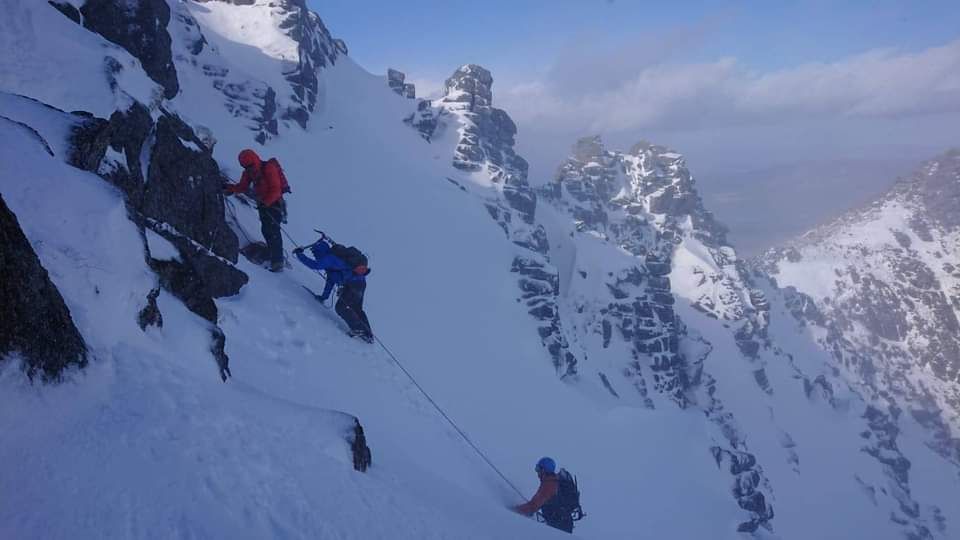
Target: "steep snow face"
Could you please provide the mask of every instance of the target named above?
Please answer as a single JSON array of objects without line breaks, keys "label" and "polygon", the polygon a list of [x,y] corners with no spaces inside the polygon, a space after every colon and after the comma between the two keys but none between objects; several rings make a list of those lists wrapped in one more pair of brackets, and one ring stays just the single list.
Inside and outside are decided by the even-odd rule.
[{"label": "steep snow face", "polygon": [[555,369],[563,377],[576,374],[578,359],[570,351],[555,300],[559,292],[559,278],[556,267],[549,261],[547,235],[543,226],[535,221],[537,198],[527,179],[528,163],[514,150],[517,127],[505,111],[493,107],[492,74],[481,66],[470,64],[460,67],[446,82],[446,94],[433,104],[421,102],[416,113],[404,121],[417,128],[427,140],[436,139],[434,143],[453,155],[452,164],[456,172],[446,178],[454,185],[481,198],[486,209],[512,242],[515,254],[509,271],[516,274],[521,297],[531,316],[538,322],[537,333],[552,358]]},{"label": "steep snow face", "polygon": [[[581,355],[580,374],[596,373],[596,385],[605,389],[614,403],[631,403],[658,411],[677,405],[702,412],[709,422],[707,443],[720,466],[734,477],[733,495],[749,519],[740,524],[740,530],[772,530],[788,538],[802,530],[810,537],[833,538],[845,534],[864,535],[864,523],[873,523],[870,535],[893,537],[905,534],[921,538],[947,534],[945,509],[936,504],[957,484],[956,468],[916,443],[923,429],[915,420],[903,417],[834,368],[831,356],[818,347],[808,327],[798,325],[793,313],[804,310],[801,296],[772,287],[761,275],[753,275],[725,241],[724,230],[703,207],[681,155],[665,148],[642,142],[626,153],[607,151],[597,137],[579,140],[553,183],[545,187],[538,217],[548,227],[551,260],[559,267],[561,320],[577,353]],[[827,490],[844,502],[843,510],[818,502]],[[926,472],[910,475],[911,470],[939,470],[946,480],[931,480]]]},{"label": "steep snow face", "polygon": [[[26,387],[14,369],[4,371],[0,428],[9,437],[0,451],[0,484],[19,488],[0,493],[0,536],[50,538],[116,536],[411,538],[557,538],[559,534],[504,508],[520,499],[468,448],[382,352],[344,337],[340,321],[301,288],[323,284],[318,276],[298,266],[275,276],[240,258],[236,266],[251,278],[238,295],[214,300],[213,322],[198,315],[163,285],[155,263],[176,264],[168,249],[130,219],[126,195],[99,175],[150,164],[116,148],[103,151],[108,168],[87,173],[67,165],[72,129],[59,111],[60,125],[32,108],[15,105],[18,120],[45,134],[54,158],[36,141],[6,131],[0,188],[63,297],[90,349],[90,368],[56,389]],[[61,108],[94,111],[102,119],[143,106],[152,123],[170,111],[217,142],[213,152],[227,176],[237,177],[236,150],[251,146],[280,159],[293,186],[287,232],[302,243],[314,239],[313,227],[323,227],[333,238],[362,247],[374,268],[366,301],[376,334],[527,496],[537,488],[531,464],[548,453],[582,477],[589,517],[577,530],[588,536],[631,539],[639,528],[692,538],[735,535],[728,525],[738,508],[725,494],[676,481],[680,471],[696,486],[713,486],[724,480],[704,448],[684,444],[701,430],[699,417],[675,411],[652,417],[629,409],[608,410],[557,379],[527,306],[517,303],[517,277],[510,272],[519,250],[482,204],[447,180],[463,173],[401,122],[416,106],[345,58],[317,74],[327,84],[326,109],[313,115],[306,129],[282,130],[259,148],[248,117],[230,112],[231,100],[183,55],[174,53],[180,92],[170,101],[151,91],[149,100],[115,104],[122,86],[99,83],[107,77],[95,61],[75,84],[54,90],[24,84],[31,72],[3,75],[26,95],[53,96]],[[114,52],[139,69],[128,53],[87,31],[44,2],[6,0],[17,13],[29,13],[39,36],[52,24],[73,45],[35,57],[37,71]],[[366,477],[351,470],[343,434],[345,416],[336,410],[361,416],[374,453],[374,466]],[[220,384],[209,338],[213,324],[222,331],[234,378]],[[258,238],[255,210],[236,204],[227,211],[239,239]],[[704,509],[700,519],[677,523],[671,512],[685,504]],[[218,29],[198,22],[192,31],[205,40]],[[266,79],[282,67],[278,59],[252,80]],[[180,41],[175,14],[170,23],[174,48]],[[186,144],[209,152],[205,142],[186,136]],[[158,89],[141,70],[136,79]],[[179,1],[171,8],[205,6]],[[660,444],[650,444],[649,433],[659,433]],[[51,515],[45,508],[70,508]],[[638,507],[649,516],[636,521]]]},{"label": "steep snow face", "polygon": [[[315,15],[290,0],[170,1],[169,35],[179,89],[173,99],[145,72],[135,54],[100,37],[42,1],[0,0],[14,17],[0,19],[4,35],[22,35],[39,46],[0,53],[0,91],[27,95],[68,111],[84,110],[107,122],[106,141],[94,136],[95,158],[71,168],[80,117],[0,94],[0,114],[33,128],[43,141],[1,120],[0,188],[89,347],[90,366],[59,387],[28,387],[14,368],[0,375],[0,484],[17,488],[0,491],[0,537],[32,537],[559,538],[560,534],[503,508],[520,500],[439,415],[382,350],[346,338],[341,321],[302,288],[322,286],[322,278],[298,265],[274,275],[245,259],[214,258],[250,279],[241,289],[192,299],[176,284],[206,282],[164,270],[188,263],[214,240],[136,219],[128,189],[110,186],[121,172],[149,180],[154,157],[123,126],[157,127],[169,121],[162,158],[189,162],[164,180],[185,195],[210,183],[208,159],[235,180],[237,150],[249,147],[280,160],[292,185],[285,242],[311,242],[318,227],[339,241],[359,246],[371,258],[367,308],[376,335],[526,496],[537,488],[531,465],[546,453],[579,475],[587,517],[575,531],[586,538],[743,538],[738,528],[758,538],[950,538],[960,520],[956,506],[943,505],[959,490],[955,468],[920,442],[927,433],[917,420],[859,391],[810,337],[816,331],[792,315],[815,310],[807,298],[746,273],[697,195],[680,154],[645,143],[624,154],[587,140],[549,192],[530,190],[525,163],[513,148],[517,128],[504,111],[493,108],[492,75],[477,65],[462,66],[449,80],[447,95],[434,103],[403,98],[351,61]],[[214,225],[226,219],[242,246],[259,238],[256,210],[214,197],[197,212]],[[375,464],[365,476],[351,469],[345,436],[354,414],[364,423]],[[217,378],[216,342],[234,374],[225,385]],[[305,69],[306,34],[327,54]],[[173,216],[198,201],[173,199],[162,210]],[[244,24],[266,24],[270,40],[248,35]],[[296,67],[306,78],[302,94],[288,77]],[[180,174],[206,162],[203,181]],[[73,80],[43,79],[59,70],[72,74]],[[307,82],[318,81],[313,109]]]},{"label": "steep snow face", "polygon": [[0,45],[4,51],[0,58],[0,88],[7,93],[25,95],[66,111],[83,110],[100,117],[109,117],[114,110],[128,107],[135,101],[148,105],[157,103],[162,96],[162,88],[150,79],[140,67],[139,61],[122,48],[106,41],[93,33],[80,30],[76,24],[51,6],[44,3],[18,0],[4,0],[0,5],[4,14],[0,26]]},{"label": "steep snow face", "polygon": [[[280,128],[296,125],[305,130],[312,114],[323,111],[325,100],[324,69],[335,64],[347,52],[344,43],[333,38],[319,17],[307,9],[304,0],[232,2],[228,0],[208,0],[171,3],[174,15],[170,28],[173,38],[174,58],[181,78],[186,78],[193,94],[203,85],[222,95],[216,99],[230,116],[243,118],[248,129],[256,132],[256,140],[262,144],[279,133]],[[205,117],[210,115],[192,109],[210,102],[183,99],[183,112],[189,116]]]},{"label": "steep snow face", "polygon": [[837,365],[848,372],[865,390],[908,412],[931,431],[927,443],[945,458],[960,465],[960,322],[960,222],[957,217],[960,206],[960,151],[954,150],[926,163],[910,177],[899,181],[887,195],[865,208],[847,214],[835,222],[812,231],[787,246],[769,251],[760,263],[783,287],[792,287],[809,297],[810,304],[817,307],[803,318],[824,328],[817,335],[822,344],[833,352]]}]

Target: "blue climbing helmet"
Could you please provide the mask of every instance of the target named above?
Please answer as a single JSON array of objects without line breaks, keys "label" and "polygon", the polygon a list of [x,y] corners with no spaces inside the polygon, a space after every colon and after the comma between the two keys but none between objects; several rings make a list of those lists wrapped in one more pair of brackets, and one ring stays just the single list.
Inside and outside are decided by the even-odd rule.
[{"label": "blue climbing helmet", "polygon": [[535,471],[539,473],[541,471],[549,473],[556,473],[556,462],[552,458],[548,457],[543,457],[536,463]]}]

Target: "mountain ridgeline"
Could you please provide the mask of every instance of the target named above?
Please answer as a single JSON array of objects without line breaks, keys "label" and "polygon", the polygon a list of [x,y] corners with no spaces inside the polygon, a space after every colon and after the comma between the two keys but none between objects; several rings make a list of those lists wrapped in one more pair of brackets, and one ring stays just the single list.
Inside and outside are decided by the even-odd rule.
[{"label": "mountain ridgeline", "polygon": [[[346,451],[364,432],[352,416],[272,394],[368,368],[369,384],[393,388],[362,344],[310,340],[333,319],[304,315],[324,308],[288,295],[303,293],[294,271],[271,277],[240,255],[250,242],[252,209],[226,202],[222,184],[237,173],[234,157],[242,146],[280,155],[295,188],[287,228],[299,234],[353,206],[359,217],[336,226],[371,255],[371,317],[455,414],[472,420],[478,443],[510,446],[529,426],[512,424],[516,409],[481,411],[466,395],[492,370],[492,377],[530,377],[519,381],[495,380],[504,400],[540,409],[552,451],[580,456],[586,512],[591,497],[625,504],[638,514],[679,507],[712,529],[711,537],[951,539],[960,531],[960,508],[950,502],[960,488],[960,150],[928,162],[883,197],[751,262],[738,257],[725,228],[704,205],[696,181],[680,152],[643,140],[626,151],[609,149],[598,135],[579,139],[551,178],[535,178],[515,146],[519,129],[507,112],[494,106],[494,74],[475,63],[456,68],[437,99],[421,99],[404,73],[391,69],[384,78],[360,70],[305,0],[10,0],[10,19],[26,44],[42,35],[67,35],[76,49],[27,47],[21,56],[3,52],[0,126],[9,137],[39,150],[27,165],[69,179],[105,201],[116,199],[124,212],[103,214],[78,210],[75,229],[131,261],[129,285],[54,240],[58,222],[36,199],[56,190],[33,192],[7,177],[0,182],[0,257],[5,262],[0,353],[31,375],[85,384],[115,362],[121,375],[146,386],[159,371],[125,375],[123,358],[152,358],[149,347],[199,342],[183,373],[175,372],[158,391],[188,380],[201,362],[242,379],[244,368],[279,375],[259,388],[254,380],[236,383],[239,409],[284,410],[284,421],[327,426],[337,442],[320,454]],[[407,428],[394,418],[412,401],[407,387],[373,400],[365,387],[328,390],[375,420],[365,436],[396,451],[385,462],[423,472],[445,453],[449,432],[436,431],[437,447],[417,445],[426,407],[415,400]],[[411,258],[398,244],[427,243],[400,231],[397,221],[416,213],[403,226],[457,243],[428,252],[435,257],[489,249],[460,272],[474,280],[433,295],[433,268],[400,274]],[[600,509],[581,527],[595,538],[655,531],[660,537],[700,530],[648,516],[649,525]],[[456,530],[456,519],[422,517],[405,524],[421,538],[449,533],[466,539],[529,535],[505,513],[493,529]],[[518,357],[457,364],[464,343],[436,339],[437,327],[462,333],[480,351],[499,344]],[[260,530],[321,537],[334,511],[318,511],[320,525],[298,513]],[[55,68],[84,70],[84,85],[38,84],[47,63]],[[230,411],[213,444],[250,440]],[[645,456],[652,461],[608,474],[608,454]],[[267,445],[250,459],[260,460],[251,475],[284,470]],[[368,482],[385,482],[353,499],[345,495],[339,513],[392,483],[376,475]],[[275,445],[299,432],[299,423],[264,432]],[[414,304],[384,291],[389,285],[424,292]],[[220,410],[205,379],[192,399]],[[490,327],[461,328],[455,317],[480,314]],[[427,499],[431,517],[450,509],[442,493]],[[281,329],[240,324],[249,309]],[[556,415],[590,415],[593,426],[577,426]],[[416,487],[481,485],[471,477]],[[298,367],[300,359],[336,350],[309,368]],[[418,229],[423,212],[447,217]],[[354,537],[377,536],[358,518]],[[365,483],[344,480],[339,490],[368,489]],[[292,489],[311,473],[271,486]],[[112,313],[112,326],[97,326],[97,313]],[[395,311],[420,309],[436,322]],[[135,337],[113,329],[135,324]],[[206,419],[197,434],[223,419]]]}]

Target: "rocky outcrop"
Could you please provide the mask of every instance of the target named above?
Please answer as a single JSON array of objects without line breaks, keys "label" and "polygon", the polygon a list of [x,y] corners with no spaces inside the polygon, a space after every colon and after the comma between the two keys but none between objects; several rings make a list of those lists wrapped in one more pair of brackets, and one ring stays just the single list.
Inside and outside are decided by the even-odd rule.
[{"label": "rocky outcrop", "polygon": [[763,477],[756,467],[756,460],[753,455],[745,452],[726,450],[715,446],[710,449],[718,467],[727,469],[735,479],[733,490],[739,506],[755,516],[750,520],[742,523],[738,526],[738,532],[754,533],[761,524],[768,522],[774,517],[773,509],[767,502],[764,493],[758,489],[763,481]]},{"label": "rocky outcrop", "polygon": [[16,217],[0,195],[0,360],[19,359],[30,378],[40,375],[44,380],[57,380],[69,366],[84,367],[87,362],[86,346],[71,317],[70,312],[57,288],[51,281],[28,240],[21,229]]},{"label": "rocky outcrop", "polygon": [[[574,311],[597,310],[600,316],[594,325],[595,331],[603,334],[603,348],[611,346],[612,329],[631,346],[633,358],[625,368],[633,385],[645,398],[649,387],[647,379],[652,374],[653,390],[670,395],[681,407],[686,405],[686,362],[679,350],[679,326],[674,310],[674,299],[669,278],[675,235],[672,231],[668,238],[652,224],[644,197],[648,192],[648,183],[636,183],[643,178],[627,175],[648,170],[632,162],[628,170],[626,155],[605,150],[599,136],[580,139],[574,146],[571,158],[562,164],[553,182],[540,191],[545,201],[570,214],[579,233],[592,232],[628,251],[637,261],[616,273],[592,278],[602,280],[611,297],[598,301],[587,299],[573,307]],[[636,184],[634,196],[624,196],[624,188],[630,183]]]},{"label": "rocky outcrop", "polygon": [[216,255],[233,263],[237,261],[239,242],[225,221],[221,173],[209,150],[189,126],[173,114],[163,113],[154,121],[146,107],[135,103],[129,110],[115,112],[109,120],[90,118],[77,125],[72,140],[74,151],[70,161],[76,166],[99,174],[122,190],[130,207],[136,214],[166,225]]},{"label": "rocky outcrop", "polygon": [[[153,257],[147,244],[147,262],[157,275],[161,286],[183,302],[185,307],[211,323],[211,352],[218,364],[224,381],[230,375],[223,332],[216,326],[218,314],[214,298],[235,295],[247,283],[248,277],[234,266],[238,259],[239,241],[225,221],[221,174],[211,152],[191,128],[175,115],[161,111],[155,121],[144,105],[137,103],[127,110],[115,112],[109,120],[87,118],[78,122],[71,139],[73,150],[70,160],[75,166],[94,172],[114,184],[124,193],[131,219],[169,242],[179,254],[175,259]],[[154,294],[138,318],[141,328],[163,324]]]},{"label": "rocky outcrop", "polygon": [[71,3],[64,0],[48,0],[48,4],[49,4],[76,23],[81,25],[81,14],[79,9]]},{"label": "rocky outcrop", "polygon": [[371,451],[368,445],[364,430],[358,419],[356,418],[352,436],[348,440],[350,443],[354,469],[359,472],[366,472],[368,468],[372,465],[372,456]]},{"label": "rocky outcrop", "polygon": [[138,315],[138,325],[144,332],[149,327],[156,327],[161,328],[163,325],[163,319],[157,303],[157,299],[161,289],[158,287],[151,290],[146,299],[146,305],[143,307]]},{"label": "rocky outcrop", "polygon": [[443,124],[443,118],[446,113],[443,108],[434,108],[431,101],[422,99],[417,101],[417,110],[404,119],[404,123],[417,130],[422,137],[429,142],[437,134],[438,130]]},{"label": "rocky outcrop", "polygon": [[489,177],[492,188],[484,203],[490,215],[503,229],[507,236],[519,250],[511,266],[511,271],[516,274],[521,297],[529,313],[538,321],[538,331],[541,341],[552,357],[555,368],[563,376],[576,375],[578,359],[570,350],[561,322],[556,300],[559,293],[559,276],[548,255],[549,247],[545,230],[535,220],[537,196],[527,181],[528,163],[515,152],[516,125],[505,111],[492,107],[492,75],[484,68],[473,64],[460,67],[446,82],[446,95],[436,103],[441,112],[452,117],[459,123],[460,136],[453,158],[453,166],[465,172],[482,172]]},{"label": "rocky outcrop", "polygon": [[225,104],[232,114],[250,119],[252,123],[250,128],[258,132],[257,140],[262,144],[277,134],[281,120],[293,122],[305,129],[311,116],[323,99],[322,70],[335,64],[340,56],[348,53],[343,41],[333,38],[320,17],[308,8],[305,0],[197,0],[208,3],[216,2],[259,8],[263,18],[273,19],[275,25],[297,45],[296,60],[283,60],[282,75],[289,85],[289,89],[271,87],[262,81],[250,79],[239,73],[234,73],[218,53],[205,46],[206,40],[201,29],[187,7],[182,5],[176,7],[177,32],[182,38],[183,62],[212,79],[213,86],[227,97]]},{"label": "rocky outcrop", "polygon": [[[164,96],[170,100],[179,92],[179,81],[172,57],[171,38],[167,29],[171,16],[169,5],[165,0],[138,0],[134,1],[102,0],[87,0],[80,9],[84,26],[125,49],[140,61],[146,73],[164,89]],[[69,15],[69,8],[65,7],[60,9]]]},{"label": "rocky outcrop", "polygon": [[294,95],[293,104],[286,107],[281,117],[296,121],[301,128],[305,128],[310,115],[316,108],[320,94],[320,73],[323,68],[335,64],[338,56],[347,52],[332,37],[319,16],[307,8],[306,0],[282,0],[281,4],[286,10],[286,14],[279,27],[298,44],[298,60],[296,68],[285,72],[285,77],[292,87]]},{"label": "rocky outcrop", "polygon": [[405,80],[406,75],[402,72],[390,68],[387,73],[387,78],[388,86],[398,95],[411,99],[415,99],[416,97],[415,85],[411,83],[406,83]]}]

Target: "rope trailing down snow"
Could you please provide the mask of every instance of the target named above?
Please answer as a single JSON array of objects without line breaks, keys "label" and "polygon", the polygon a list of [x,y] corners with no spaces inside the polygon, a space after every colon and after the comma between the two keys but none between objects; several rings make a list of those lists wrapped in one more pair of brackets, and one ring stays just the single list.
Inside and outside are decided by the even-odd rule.
[{"label": "rope trailing down snow", "polygon": [[433,399],[411,374],[401,363],[389,348],[374,334],[373,338],[415,386],[434,407],[439,413],[457,432],[474,451],[522,498],[524,497],[521,491],[500,471],[484,453],[450,417],[446,413]]},{"label": "rope trailing down snow", "polygon": [[[425,398],[450,425],[476,454],[513,490],[523,499],[523,494],[469,437],[419,383],[416,379],[404,366],[388,346],[368,328],[368,330],[376,342]],[[296,246],[302,247],[278,222],[280,229],[290,242]],[[239,224],[233,209],[231,209],[234,219]],[[325,280],[325,276],[317,272]]]}]

